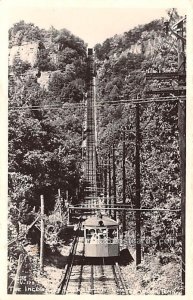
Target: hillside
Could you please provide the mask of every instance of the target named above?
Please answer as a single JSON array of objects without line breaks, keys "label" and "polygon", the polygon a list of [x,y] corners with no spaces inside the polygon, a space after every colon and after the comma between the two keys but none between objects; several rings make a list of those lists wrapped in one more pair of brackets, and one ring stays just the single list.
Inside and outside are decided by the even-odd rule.
[{"label": "hillside", "polygon": [[[120,133],[124,125],[127,128],[125,133],[127,141],[127,169],[128,190],[130,185],[134,195],[135,169],[135,156],[133,144],[135,141],[135,108],[132,103],[138,97],[144,97],[149,83],[145,81],[145,76],[146,72],[172,72],[177,70],[177,61],[176,40],[164,34],[163,23],[162,19],[150,23],[142,27],[136,28],[119,36],[118,35],[105,41],[102,45],[96,45],[97,87],[97,94],[98,102],[104,104],[101,109],[99,107],[99,125],[98,129],[99,145],[103,155],[107,155],[110,148],[114,145],[118,158],[121,154],[121,146]],[[141,148],[141,153],[142,197],[144,200],[144,205],[153,205],[151,198],[158,201],[162,206],[167,200],[179,203],[179,160],[177,116],[177,105],[175,102],[171,104],[164,103],[160,104],[154,103],[140,106]],[[122,104],[116,105],[123,100],[132,100],[130,104]],[[117,168],[121,170],[121,161],[117,161]],[[155,80],[152,85],[159,85]],[[129,190],[126,194],[130,200]],[[137,45],[141,45],[136,52]],[[111,102],[112,104],[105,104],[105,102]]]},{"label": "hillside", "polygon": [[[104,184],[104,177],[108,172],[111,182],[108,186],[110,196],[115,192],[113,184],[116,184],[116,202],[123,203],[123,196],[128,207],[136,207],[136,110],[135,99],[142,101],[139,107],[140,183],[141,208],[164,208],[169,211],[149,213],[145,212],[141,213],[142,239],[150,235],[154,244],[143,245],[142,250],[147,259],[148,267],[143,264],[136,274],[131,264],[123,272],[131,272],[131,280],[136,283],[137,294],[150,294],[158,288],[157,281],[151,278],[154,261],[149,262],[149,255],[155,258],[157,275],[165,280],[168,271],[170,280],[175,273],[174,284],[168,285],[168,293],[181,294],[180,279],[181,229],[180,212],[171,212],[170,209],[180,209],[181,202],[179,145],[178,127],[177,102],[152,102],[146,93],[150,87],[159,87],[159,82],[155,80],[148,82],[144,79],[146,72],[177,72],[177,43],[175,38],[165,33],[163,20],[155,20],[148,24],[137,27],[121,35],[117,35],[95,46],[95,59],[97,90],[97,130],[98,136],[97,155],[101,178]],[[48,30],[41,29],[33,24],[22,21],[13,26],[9,31],[9,200],[9,218],[10,228],[8,234],[9,241],[19,233],[19,226],[31,224],[39,212],[40,204],[40,195],[44,195],[46,222],[50,222],[48,215],[53,213],[57,205],[56,195],[60,189],[62,197],[70,203],[77,204],[83,199],[85,180],[82,167],[84,159],[82,146],[85,115],[85,96],[87,92],[88,81],[86,43],[66,29],[58,30],[52,27]],[[135,236],[135,213],[129,213],[126,217],[127,233],[130,237]],[[12,247],[9,255],[15,259],[21,249]],[[173,86],[177,84],[175,80],[164,84]],[[123,157],[125,161],[125,182],[123,172]],[[123,220],[124,214],[120,212],[119,219]],[[177,13],[173,18],[172,22],[178,19]],[[115,174],[113,174],[113,162],[115,167]],[[13,272],[15,265],[8,271]],[[144,99],[151,101],[144,104]],[[160,240],[165,241],[160,246]],[[134,245],[130,247],[134,252]]]},{"label": "hillside", "polygon": [[[12,199],[17,205],[24,200],[32,207],[35,205],[39,206],[39,196],[36,195],[55,193],[60,186],[65,186],[69,193],[69,197],[75,197],[79,186],[79,182],[82,175],[80,166],[81,158],[82,126],[82,110],[73,106],[69,106],[68,103],[81,102],[86,88],[86,46],[83,41],[76,37],[65,29],[58,31],[52,28],[49,31],[41,30],[36,26],[32,24],[26,24],[22,21],[14,25],[9,32],[10,43],[9,72],[9,107],[10,111],[9,116],[9,169],[10,177],[9,188]],[[54,202],[49,200],[46,204],[48,211],[54,204]],[[65,109],[54,109],[58,105],[60,106],[65,105]],[[43,108],[39,110],[34,109],[39,106]]]},{"label": "hillside", "polygon": [[[177,42],[175,38],[165,33],[163,20],[156,20],[144,26],[140,26],[121,35],[117,35],[107,40],[101,45],[97,44],[95,48],[97,75],[97,98],[100,105],[98,109],[98,145],[100,161],[104,166],[113,160],[114,154],[116,179],[112,179],[112,185],[116,184],[117,201],[122,202],[124,192],[125,202],[133,208],[136,204],[136,105],[131,103],[138,99],[141,104],[139,108],[140,126],[139,140],[140,150],[140,195],[142,208],[163,209],[180,209],[181,204],[180,169],[178,123],[178,102],[151,102],[151,97],[145,94],[150,87],[159,87],[177,86],[176,80],[161,83],[155,80],[147,82],[144,75],[149,72],[157,73],[162,72],[177,72]],[[159,250],[170,253],[171,257],[175,253],[177,261],[181,252],[181,225],[180,214],[166,211],[160,212],[141,212],[141,221],[142,239],[148,236],[155,241],[161,239],[167,241]],[[125,225],[129,228],[129,235],[135,239],[135,213],[128,213]],[[144,245],[144,251],[149,254],[154,255],[154,245]],[[123,174],[123,159],[125,159],[125,175]],[[169,244],[175,238],[175,244]],[[111,195],[115,192],[112,186]],[[150,103],[142,103],[148,99]],[[125,192],[123,181],[125,176]],[[120,220],[124,217],[120,212]],[[169,93],[166,97],[172,97]],[[157,95],[153,99],[161,97]],[[125,149],[123,154],[123,146]]]}]

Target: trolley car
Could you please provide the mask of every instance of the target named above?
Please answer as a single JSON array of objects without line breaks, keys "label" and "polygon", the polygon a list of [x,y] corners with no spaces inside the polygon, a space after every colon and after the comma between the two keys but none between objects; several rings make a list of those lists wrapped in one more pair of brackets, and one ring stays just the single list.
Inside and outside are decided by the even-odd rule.
[{"label": "trolley car", "polygon": [[106,216],[101,215],[97,215],[87,218],[83,223],[84,234],[85,246],[85,257],[115,257],[119,256],[119,226],[117,222]]}]

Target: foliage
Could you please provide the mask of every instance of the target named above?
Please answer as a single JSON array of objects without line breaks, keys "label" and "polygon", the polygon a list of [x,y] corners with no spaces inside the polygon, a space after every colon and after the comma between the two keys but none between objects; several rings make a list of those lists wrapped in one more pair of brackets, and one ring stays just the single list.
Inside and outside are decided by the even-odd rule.
[{"label": "foliage", "polygon": [[[71,201],[77,201],[76,191],[83,183],[81,164],[81,149],[83,114],[82,109],[73,107],[71,103],[81,103],[83,96],[86,91],[86,72],[87,68],[86,55],[86,46],[83,41],[65,29],[58,31],[52,27],[47,31],[38,29],[33,25],[20,22],[10,30],[10,43],[15,41],[19,44],[28,39],[25,34],[30,32],[31,39],[40,41],[47,46],[39,48],[36,67],[41,71],[52,71],[48,85],[48,90],[42,89],[37,82],[36,77],[28,74],[28,65],[15,60],[13,68],[14,74],[9,86],[9,107],[18,109],[9,112],[9,170],[15,179],[10,181],[10,193],[12,200],[17,203],[17,207],[25,199],[32,205],[39,206],[39,196],[42,192],[45,196],[47,210],[53,209],[55,199],[51,197],[61,185],[69,190]],[[125,126],[126,148],[126,196],[128,203],[135,206],[135,106],[131,104],[122,104],[116,105],[108,104],[107,100],[116,104],[121,100],[128,100],[133,101],[139,94],[143,96],[145,85],[148,89],[145,79],[145,72],[172,71],[177,70],[177,62],[176,41],[165,35],[162,29],[163,20],[156,20],[143,26],[139,26],[121,35],[117,35],[106,40],[102,45],[98,44],[95,47],[97,76],[97,97],[102,105],[98,111],[98,153],[104,163],[113,146],[116,150],[116,172],[117,194],[120,202],[123,193],[122,184],[123,126]],[[180,207],[179,158],[177,124],[177,103],[140,105],[141,146],[140,150],[141,170],[141,198],[143,207],[169,207]],[[165,214],[165,224],[162,227],[163,219],[154,216],[154,221],[170,235],[171,227],[179,233],[179,216],[175,217],[172,226],[170,214]],[[161,233],[152,226],[150,226],[155,238]],[[61,109],[45,109],[45,105],[60,106]],[[149,87],[158,87],[158,82],[154,80],[149,83]],[[143,231],[144,235],[147,225],[147,219],[144,215]],[[19,75],[24,75],[19,82],[14,76]]]},{"label": "foliage", "polygon": [[[85,56],[85,51],[86,49],[83,40],[82,40],[79,38],[74,36],[71,32],[66,29],[61,29],[58,33],[54,40],[58,45],[58,50],[61,51],[67,49],[67,53],[70,49],[76,50],[80,57],[81,56]],[[66,53],[65,51],[64,53]],[[69,58],[70,60],[70,57]]]},{"label": "foliage", "polygon": [[[39,29],[32,24],[26,24],[22,21],[13,26],[9,32],[10,44],[15,44],[20,45],[24,42],[29,41],[38,41],[39,45],[37,60],[34,69],[27,63],[15,57],[13,65],[8,72],[14,72],[9,83],[9,192],[11,203],[15,205],[17,209],[21,210],[21,215],[14,215],[13,209],[9,216],[13,216],[12,220],[17,226],[17,222],[29,223],[30,212],[35,207],[36,212],[40,204],[40,195],[43,194],[45,199],[45,211],[47,212],[53,209],[55,202],[55,194],[58,188],[63,188],[63,194],[67,189],[70,201],[77,201],[77,189],[81,188],[82,180],[81,157],[82,121],[83,112],[78,108],[71,108],[70,102],[82,102],[85,83],[85,77],[86,59],[84,42],[65,30],[58,31],[52,27],[48,31]],[[48,90],[41,88],[37,82],[37,67],[39,71],[38,76],[41,76],[41,72],[52,71],[48,86]],[[60,105],[61,109],[55,110],[50,109],[56,105]],[[57,49],[58,43],[63,45],[63,49]],[[53,55],[56,55],[57,59],[54,63]],[[66,44],[64,45],[64,33],[66,38]],[[65,108],[61,107],[65,102]],[[50,108],[45,109],[46,105]],[[61,35],[61,39],[57,38]]]},{"label": "foliage", "polygon": [[95,47],[95,51],[98,58],[98,59],[102,60],[107,59],[114,54],[118,54],[122,53],[140,40],[143,34],[145,33],[147,40],[149,37],[149,33],[154,32],[160,32],[162,29],[162,20],[156,20],[144,25],[145,26],[140,25],[129,31],[121,35],[115,35],[114,37],[106,39],[102,45],[100,44],[96,44]]},{"label": "foliage", "polygon": [[21,22],[15,23],[13,27],[9,29],[9,41],[13,43],[12,44],[20,46],[23,42],[27,42],[38,41],[42,39],[42,37],[40,29],[32,23],[26,23],[22,20]]},{"label": "foliage", "polygon": [[[98,75],[97,98],[104,105],[99,109],[98,125],[100,123],[98,137],[98,147],[103,163],[107,162],[109,151],[112,158],[112,147],[115,147],[117,202],[122,201],[123,190],[122,175],[123,135],[123,127],[125,127],[126,159],[126,202],[134,208],[136,191],[135,178],[135,145],[136,131],[135,124],[136,112],[135,107],[132,103],[139,95],[143,98],[147,98],[145,91],[152,87],[159,88],[161,84],[155,80],[145,82],[145,72],[173,72],[177,70],[177,62],[176,39],[165,35],[163,27],[163,20],[156,20],[146,25],[137,27],[121,35],[117,35],[105,41],[102,45],[98,44],[95,47],[97,75]],[[178,134],[178,121],[177,102],[148,103],[140,106],[140,148],[141,188],[141,206],[147,208],[171,208],[180,209],[180,176]],[[154,214],[150,222],[150,216],[144,213],[142,223],[142,235],[145,235],[149,229],[154,240],[172,237],[174,233],[180,236],[180,213],[165,213],[161,216]],[[172,86],[176,85],[175,79],[170,81],[161,83],[162,87]],[[128,216],[128,226],[134,229],[135,225]],[[131,104],[121,104],[121,100],[129,100]],[[175,250],[180,252],[180,246],[176,245]],[[166,245],[167,251],[171,249]],[[113,195],[113,184],[111,192]],[[155,98],[160,96],[150,96]],[[107,105],[107,101],[112,103]],[[116,105],[112,104],[116,101]]]},{"label": "foliage", "polygon": [[23,74],[28,70],[29,70],[31,66],[28,62],[22,61],[22,60],[18,58],[14,58],[12,68],[12,70],[15,75],[15,76],[19,76]]},{"label": "foliage", "polygon": [[79,56],[78,55],[77,51],[72,49],[73,48],[66,47],[65,49],[60,51],[58,56],[57,67],[57,68],[61,70],[65,70],[65,68],[67,64],[71,64],[78,59]]},{"label": "foliage", "polygon": [[35,66],[37,66],[38,70],[41,71],[53,71],[57,68],[56,67],[52,61],[51,60],[48,49],[40,49],[38,52],[37,56],[37,60]]},{"label": "foliage", "polygon": [[123,276],[129,276],[130,287],[129,291],[131,295],[181,295],[182,288],[181,283],[181,268],[179,258],[174,255],[176,254],[171,254],[167,256],[169,263],[167,264],[161,264],[158,254],[152,260],[152,256],[145,256],[142,264],[136,269],[135,263],[129,265],[123,268],[122,267]]}]

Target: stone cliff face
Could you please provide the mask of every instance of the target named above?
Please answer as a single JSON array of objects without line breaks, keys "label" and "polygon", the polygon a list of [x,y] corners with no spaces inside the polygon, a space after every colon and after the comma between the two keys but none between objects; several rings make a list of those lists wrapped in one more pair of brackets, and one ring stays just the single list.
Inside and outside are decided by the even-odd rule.
[{"label": "stone cliff face", "polygon": [[[39,48],[39,42],[25,42],[21,44],[23,45],[16,45],[12,46],[9,50],[9,55],[8,60],[9,66],[12,66],[15,58],[17,58],[24,62],[26,62],[30,64],[32,69],[28,70],[27,74],[30,75],[36,76],[38,69],[34,67],[36,65]],[[40,76],[37,80],[41,87],[47,89],[48,87],[49,79],[51,75],[52,71],[48,71],[42,72],[41,70]],[[56,63],[57,59],[57,53],[51,53],[50,57],[53,63]],[[20,78],[17,78],[21,81],[22,79],[22,75]]]},{"label": "stone cliff face", "polygon": [[39,48],[39,42],[33,42],[31,43],[27,42],[29,43],[24,43],[20,46],[16,45],[12,46],[9,50],[9,65],[12,66],[13,64],[14,59],[17,58],[21,59],[23,61],[30,63],[32,67],[35,65]]},{"label": "stone cliff face", "polygon": [[40,85],[40,86],[46,90],[48,89],[49,81],[50,78],[52,73],[54,72],[49,71],[45,72],[47,71],[44,72],[41,72],[41,76],[37,79],[37,81]]},{"label": "stone cliff face", "polygon": [[[143,31],[140,36],[138,40],[131,45],[125,50],[120,54],[117,50],[113,55],[115,61],[120,56],[127,56],[127,53],[138,54],[142,54],[148,58],[154,56],[158,48],[160,48],[164,45],[163,38],[156,32],[154,30],[150,31]],[[18,58],[25,62],[29,63],[31,66],[31,70],[36,68],[35,72],[38,72],[36,65],[37,60],[38,56],[38,52],[41,46],[39,41],[32,42],[24,42],[20,45],[13,45],[9,50],[9,66],[12,66],[15,58]],[[58,57],[58,45],[52,43],[51,39],[49,39],[44,42],[43,49],[49,49],[49,58],[52,63],[57,65]],[[50,77],[53,72],[51,71],[41,71],[40,75],[37,80],[41,87],[47,89]],[[118,41],[116,41],[117,37],[115,37],[115,41],[112,43],[118,48]],[[160,51],[157,55],[159,56]],[[28,73],[31,71],[29,70]]]},{"label": "stone cliff face", "polygon": [[137,43],[132,45],[129,50],[130,50],[131,53],[136,54],[141,54],[142,52],[142,46],[141,42],[137,42]]},{"label": "stone cliff face", "polygon": [[163,40],[160,36],[156,36],[158,37],[147,39],[149,40],[143,41],[144,56],[145,54],[146,58],[148,56],[152,56],[156,52],[158,47],[161,47],[162,42],[163,44]]},{"label": "stone cliff face", "polygon": [[154,38],[149,38],[145,40],[140,40],[136,43],[130,46],[129,51],[130,52],[134,54],[144,54],[145,56],[146,57],[154,55],[154,54],[159,45],[160,47],[162,43],[163,42],[161,37],[159,36],[158,36]]}]

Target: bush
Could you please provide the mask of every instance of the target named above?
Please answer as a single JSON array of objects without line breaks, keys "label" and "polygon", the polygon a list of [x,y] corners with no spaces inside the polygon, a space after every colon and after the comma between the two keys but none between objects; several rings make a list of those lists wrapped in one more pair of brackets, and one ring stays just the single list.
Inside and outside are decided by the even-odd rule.
[{"label": "bush", "polygon": [[19,58],[14,58],[13,63],[12,69],[13,73],[17,76],[19,76],[23,74],[28,70],[29,70],[31,66],[30,63],[29,63],[25,61],[23,61]]}]

